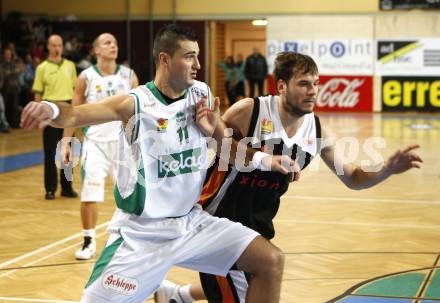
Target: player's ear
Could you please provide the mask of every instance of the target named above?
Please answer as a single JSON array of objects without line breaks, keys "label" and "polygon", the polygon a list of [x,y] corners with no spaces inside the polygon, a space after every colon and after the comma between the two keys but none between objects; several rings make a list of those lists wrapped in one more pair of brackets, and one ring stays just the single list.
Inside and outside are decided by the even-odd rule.
[{"label": "player's ear", "polygon": [[159,63],[161,63],[167,65],[168,65],[170,60],[170,56],[166,53],[164,52],[160,52],[159,55]]},{"label": "player's ear", "polygon": [[285,94],[287,90],[287,84],[284,80],[280,79],[279,79],[276,84],[277,90],[279,94]]}]

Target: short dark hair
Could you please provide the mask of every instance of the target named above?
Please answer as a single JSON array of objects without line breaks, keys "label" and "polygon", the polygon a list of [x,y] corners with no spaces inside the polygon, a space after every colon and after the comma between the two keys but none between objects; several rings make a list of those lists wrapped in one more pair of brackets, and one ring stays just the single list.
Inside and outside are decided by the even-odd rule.
[{"label": "short dark hair", "polygon": [[189,27],[179,26],[174,24],[170,24],[161,28],[156,35],[154,40],[153,49],[153,58],[156,65],[157,66],[159,62],[159,53],[164,52],[172,56],[179,47],[179,41],[186,40],[193,41],[197,41],[197,36],[193,30]]},{"label": "short dark hair", "polygon": [[300,73],[304,74],[308,74],[310,73],[314,75],[318,75],[318,68],[315,62],[310,56],[298,53],[292,52],[282,52],[277,55],[275,62],[275,67],[273,71],[276,83],[281,79],[287,83],[290,79]]}]

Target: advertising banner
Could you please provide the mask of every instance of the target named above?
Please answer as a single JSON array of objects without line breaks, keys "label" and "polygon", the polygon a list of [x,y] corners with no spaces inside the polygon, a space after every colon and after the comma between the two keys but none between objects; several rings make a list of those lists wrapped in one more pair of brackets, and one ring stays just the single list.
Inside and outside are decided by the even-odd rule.
[{"label": "advertising banner", "polygon": [[372,112],[373,106],[373,85],[372,76],[320,76],[320,88],[315,109],[317,111],[352,112]]},{"label": "advertising banner", "polygon": [[379,40],[377,43],[377,51],[376,74],[386,76],[414,76],[440,76],[440,39],[401,39],[399,40]]},{"label": "advertising banner", "polygon": [[382,111],[415,111],[429,112],[440,111],[440,77],[430,77],[427,76],[423,77],[382,77]]},{"label": "advertising banner", "polygon": [[383,10],[392,10],[413,9],[440,9],[440,0],[380,0],[380,9]]},{"label": "advertising banner", "polygon": [[290,40],[267,40],[267,58],[269,69],[269,73],[273,73],[273,66],[277,53],[284,51],[293,51],[309,55],[316,61],[321,75],[373,75],[373,64],[374,60],[373,41],[368,39],[323,39],[309,40],[299,39],[297,40],[294,39]]}]

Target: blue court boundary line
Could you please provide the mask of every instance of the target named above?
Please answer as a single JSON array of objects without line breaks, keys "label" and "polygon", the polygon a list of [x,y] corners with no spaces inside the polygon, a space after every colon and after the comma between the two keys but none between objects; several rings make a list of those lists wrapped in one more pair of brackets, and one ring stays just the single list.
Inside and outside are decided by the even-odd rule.
[{"label": "blue court boundary line", "polygon": [[13,171],[33,166],[42,164],[44,159],[44,155],[42,150],[35,151],[2,157],[0,157],[0,173],[4,173]]}]

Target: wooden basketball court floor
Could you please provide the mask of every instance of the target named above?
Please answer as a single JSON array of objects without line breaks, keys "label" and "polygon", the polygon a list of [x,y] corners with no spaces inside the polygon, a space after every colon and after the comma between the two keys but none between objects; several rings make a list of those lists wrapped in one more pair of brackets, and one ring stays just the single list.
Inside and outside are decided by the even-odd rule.
[{"label": "wooden basketball court floor", "polygon": [[[440,200],[439,196],[440,168],[438,153],[440,149],[440,117],[435,115],[333,114],[320,114],[323,124],[332,128],[341,137],[358,137],[360,152],[355,162],[370,158],[362,151],[364,142],[368,137],[384,137],[387,146],[379,151],[385,156],[406,145],[416,143],[421,145],[419,152],[424,161],[422,169],[395,176],[374,188],[362,191],[353,191],[346,188],[318,158],[302,174],[300,181],[291,185],[284,197],[275,223],[277,232],[273,242],[285,252],[286,260],[281,302],[319,303],[325,302],[341,294],[354,285],[372,278],[392,273],[437,265],[440,248]],[[79,302],[83,287],[89,276],[95,260],[80,261],[74,260],[74,252],[81,242],[79,211],[79,200],[61,198],[51,201],[44,200],[42,164],[0,174],[0,302]],[[18,154],[41,149],[41,131],[26,132],[15,129],[11,134],[0,134],[0,157]],[[102,248],[107,237],[105,229],[114,209],[111,185],[108,181],[105,203],[100,205],[98,236],[98,250]],[[174,267],[167,278],[178,283],[190,282],[197,277],[195,273]],[[75,176],[75,189],[80,191],[79,172]]]}]

